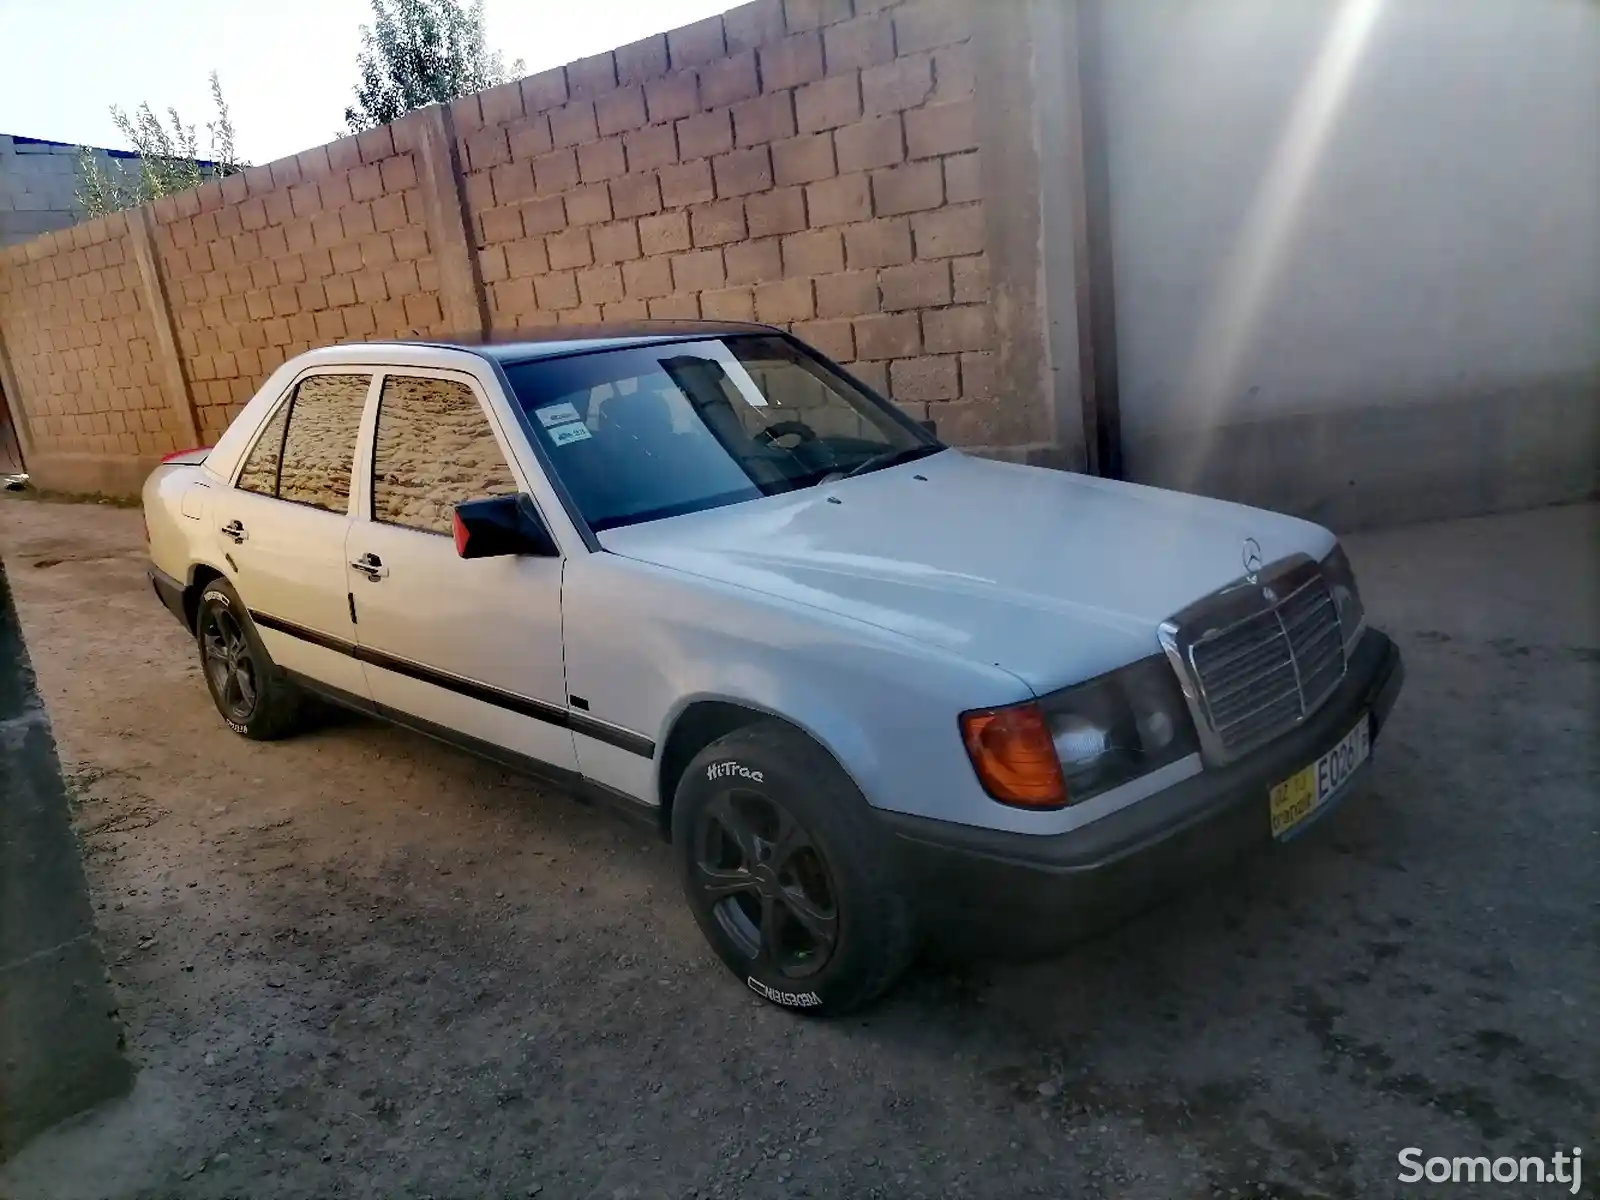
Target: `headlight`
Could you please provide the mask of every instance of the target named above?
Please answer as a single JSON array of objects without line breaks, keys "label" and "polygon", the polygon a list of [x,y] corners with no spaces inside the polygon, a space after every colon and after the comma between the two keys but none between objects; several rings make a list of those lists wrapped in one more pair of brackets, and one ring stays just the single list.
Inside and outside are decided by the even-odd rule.
[{"label": "headlight", "polygon": [[989,795],[1005,803],[1032,808],[1058,808],[1087,799],[1197,751],[1198,743],[1186,702],[1167,658],[1156,655],[1094,679],[1017,706],[964,713],[960,722],[970,758]]},{"label": "headlight", "polygon": [[1162,655],[1155,655],[1090,681],[1043,697],[1040,703],[1054,743],[1071,800],[1077,802],[1141,776],[1199,749],[1187,704],[1169,661]]},{"label": "headlight", "polygon": [[1337,543],[1321,564],[1321,572],[1331,591],[1340,623],[1343,642],[1347,652],[1353,644],[1363,625],[1364,611],[1354,574],[1342,546]]}]

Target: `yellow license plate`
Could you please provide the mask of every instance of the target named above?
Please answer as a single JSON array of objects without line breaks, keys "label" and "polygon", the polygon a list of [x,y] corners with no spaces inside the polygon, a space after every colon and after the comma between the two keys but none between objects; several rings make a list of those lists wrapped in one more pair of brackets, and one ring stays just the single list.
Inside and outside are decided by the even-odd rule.
[{"label": "yellow license plate", "polygon": [[1269,794],[1271,833],[1276,838],[1283,838],[1308,819],[1340,789],[1370,754],[1369,718],[1364,713],[1354,727],[1331,749],[1317,760],[1272,787]]}]

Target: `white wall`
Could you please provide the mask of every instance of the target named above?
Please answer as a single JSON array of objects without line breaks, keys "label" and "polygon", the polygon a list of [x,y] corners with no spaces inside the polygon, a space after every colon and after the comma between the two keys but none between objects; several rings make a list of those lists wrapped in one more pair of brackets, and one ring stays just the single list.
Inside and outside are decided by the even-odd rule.
[{"label": "white wall", "polygon": [[1131,477],[1293,508],[1340,524],[1367,524],[1581,497],[1600,482],[1600,3],[1573,0],[1099,0],[1124,445]]}]

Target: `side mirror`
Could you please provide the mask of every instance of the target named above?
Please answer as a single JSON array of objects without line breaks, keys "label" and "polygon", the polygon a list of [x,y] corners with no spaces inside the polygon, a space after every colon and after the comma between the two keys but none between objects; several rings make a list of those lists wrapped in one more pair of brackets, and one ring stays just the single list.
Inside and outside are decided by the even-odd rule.
[{"label": "side mirror", "polygon": [[558,557],[559,551],[552,536],[529,498],[524,493],[461,503],[453,507],[452,525],[458,557],[469,559],[517,555]]},{"label": "side mirror", "polygon": [[928,419],[922,419],[918,422],[925,431],[932,436],[937,437],[937,424],[936,420],[930,418]]}]

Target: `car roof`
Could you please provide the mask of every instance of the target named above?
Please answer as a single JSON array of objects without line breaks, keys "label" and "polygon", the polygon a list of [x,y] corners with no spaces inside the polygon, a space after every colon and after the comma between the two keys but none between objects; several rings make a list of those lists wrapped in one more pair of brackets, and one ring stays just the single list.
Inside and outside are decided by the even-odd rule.
[{"label": "car roof", "polygon": [[782,333],[770,325],[731,321],[656,320],[585,325],[563,325],[461,337],[386,340],[380,344],[457,349],[479,354],[507,365],[538,359],[601,349],[624,348],[720,336]]}]

